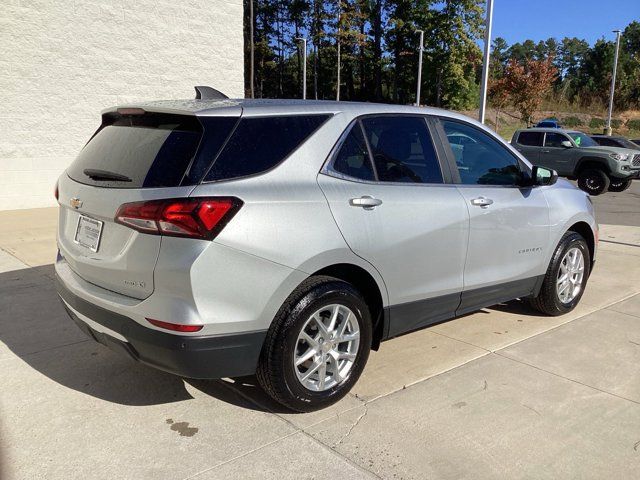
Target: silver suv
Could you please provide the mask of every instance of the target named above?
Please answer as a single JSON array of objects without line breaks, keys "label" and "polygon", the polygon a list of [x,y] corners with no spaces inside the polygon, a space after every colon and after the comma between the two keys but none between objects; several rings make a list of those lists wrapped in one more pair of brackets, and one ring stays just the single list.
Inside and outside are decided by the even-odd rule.
[{"label": "silver suv", "polygon": [[590,198],[548,169],[531,166],[515,149],[482,125],[461,115],[441,110],[389,105],[312,101],[190,100],[154,102],[104,110],[101,125],[59,181],[57,193],[60,209],[56,271],[58,292],[70,316],[90,337],[148,365],[189,378],[217,378],[256,374],[261,385],[274,399],[293,410],[308,411],[327,406],[344,396],[359,378],[371,350],[387,339],[500,302],[523,297],[544,314],[559,315],[572,310],[581,298],[596,255],[597,229]]}]

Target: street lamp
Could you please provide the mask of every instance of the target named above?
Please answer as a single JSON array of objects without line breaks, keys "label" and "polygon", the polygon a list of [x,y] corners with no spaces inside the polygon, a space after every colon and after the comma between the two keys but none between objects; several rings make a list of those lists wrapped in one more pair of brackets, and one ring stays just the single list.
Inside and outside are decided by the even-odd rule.
[{"label": "street lamp", "polygon": [[306,70],[307,64],[307,38],[302,37],[298,37],[294,39],[303,42],[303,99],[306,99],[307,85],[307,68]]},{"label": "street lamp", "polygon": [[416,95],[416,101],[415,105],[420,106],[421,82],[422,70],[422,66],[424,46],[424,30],[416,30],[417,33],[420,33],[419,57],[418,70],[417,80]]},{"label": "street lamp", "polygon": [[337,74],[336,97],[336,101],[340,101],[340,94],[341,72],[341,54],[340,29],[341,5],[341,1],[338,2],[337,17],[337,27],[336,44],[337,50]]},{"label": "street lamp", "polygon": [[480,98],[479,119],[480,123],[484,123],[485,119],[486,102],[488,81],[490,52],[491,34],[492,24],[493,0],[487,0],[487,6],[486,23],[484,45],[484,54],[482,74]]},{"label": "street lamp", "polygon": [[615,30],[614,33],[616,33],[616,44],[614,61],[613,72],[611,83],[608,113],[607,124],[605,133],[610,136],[612,133],[611,123],[614,97],[614,93],[616,77],[619,49],[621,34],[621,30]]}]

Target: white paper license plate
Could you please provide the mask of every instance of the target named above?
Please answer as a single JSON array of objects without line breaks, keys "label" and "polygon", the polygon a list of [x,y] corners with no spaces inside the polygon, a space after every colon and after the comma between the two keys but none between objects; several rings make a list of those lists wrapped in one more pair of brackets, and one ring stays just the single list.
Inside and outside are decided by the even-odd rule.
[{"label": "white paper license plate", "polygon": [[83,215],[82,214],[79,218],[74,240],[78,244],[89,249],[93,252],[97,252],[99,246],[103,223],[102,221],[99,221]]}]

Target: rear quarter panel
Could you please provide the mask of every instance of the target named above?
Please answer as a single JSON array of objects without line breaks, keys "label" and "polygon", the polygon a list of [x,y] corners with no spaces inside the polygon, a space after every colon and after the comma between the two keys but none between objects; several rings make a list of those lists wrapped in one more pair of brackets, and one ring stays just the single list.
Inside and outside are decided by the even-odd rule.
[{"label": "rear quarter panel", "polygon": [[[267,328],[279,308],[296,286],[311,274],[330,265],[348,263],[360,266],[369,272],[377,282],[386,306],[388,299],[384,282],[375,268],[352,252],[342,236],[331,213],[326,199],[317,183],[316,178],[328,154],[350,120],[337,115],[318,130],[312,137],[281,164],[264,174],[229,181],[206,183],[197,186],[190,196],[233,196],[242,200],[243,206],[213,241],[213,246],[197,254],[187,281],[192,284],[196,302],[201,310],[198,315],[208,323],[215,324],[218,331],[227,329],[222,323],[227,323],[230,330],[237,330],[238,324],[244,324],[248,329]],[[171,277],[171,255],[168,251],[169,244],[164,242],[155,275],[158,288],[165,288],[160,278],[166,276],[159,272],[167,265],[167,278]],[[254,305],[248,309],[237,305]],[[167,289],[179,287],[175,286],[166,285]]]}]

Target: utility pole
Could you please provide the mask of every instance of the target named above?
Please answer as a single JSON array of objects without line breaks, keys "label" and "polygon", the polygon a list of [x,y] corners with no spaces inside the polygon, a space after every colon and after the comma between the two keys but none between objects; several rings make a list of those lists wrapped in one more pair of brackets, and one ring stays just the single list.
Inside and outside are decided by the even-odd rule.
[{"label": "utility pole", "polygon": [[250,96],[252,99],[255,98],[254,85],[254,13],[253,4],[254,0],[249,0],[250,12]]},{"label": "utility pole", "polygon": [[485,118],[486,102],[488,81],[490,53],[492,24],[493,6],[493,0],[487,0],[486,23],[485,28],[484,51],[483,65],[481,83],[479,115],[479,121],[484,124]]},{"label": "utility pole", "polygon": [[303,90],[302,94],[304,99],[306,100],[307,84],[307,38],[299,37],[295,40],[303,42],[303,75],[302,73],[303,79]]},{"label": "utility pole", "polygon": [[612,129],[611,125],[612,117],[613,106],[615,85],[616,78],[619,49],[621,34],[621,30],[615,30],[614,33],[616,33],[616,42],[614,62],[612,78],[611,82],[609,103],[607,123],[605,134],[611,136],[612,134]]},{"label": "utility pole", "polygon": [[336,101],[340,101],[340,86],[341,78],[340,80],[341,66],[341,53],[340,30],[340,24],[341,4],[340,0],[338,4],[337,29],[337,36],[336,40],[337,42],[337,82],[336,97]]},{"label": "utility pole", "polygon": [[416,101],[415,105],[420,107],[421,91],[421,84],[422,68],[424,45],[424,30],[415,30],[420,33],[419,55],[418,70],[417,80],[416,95]]}]

